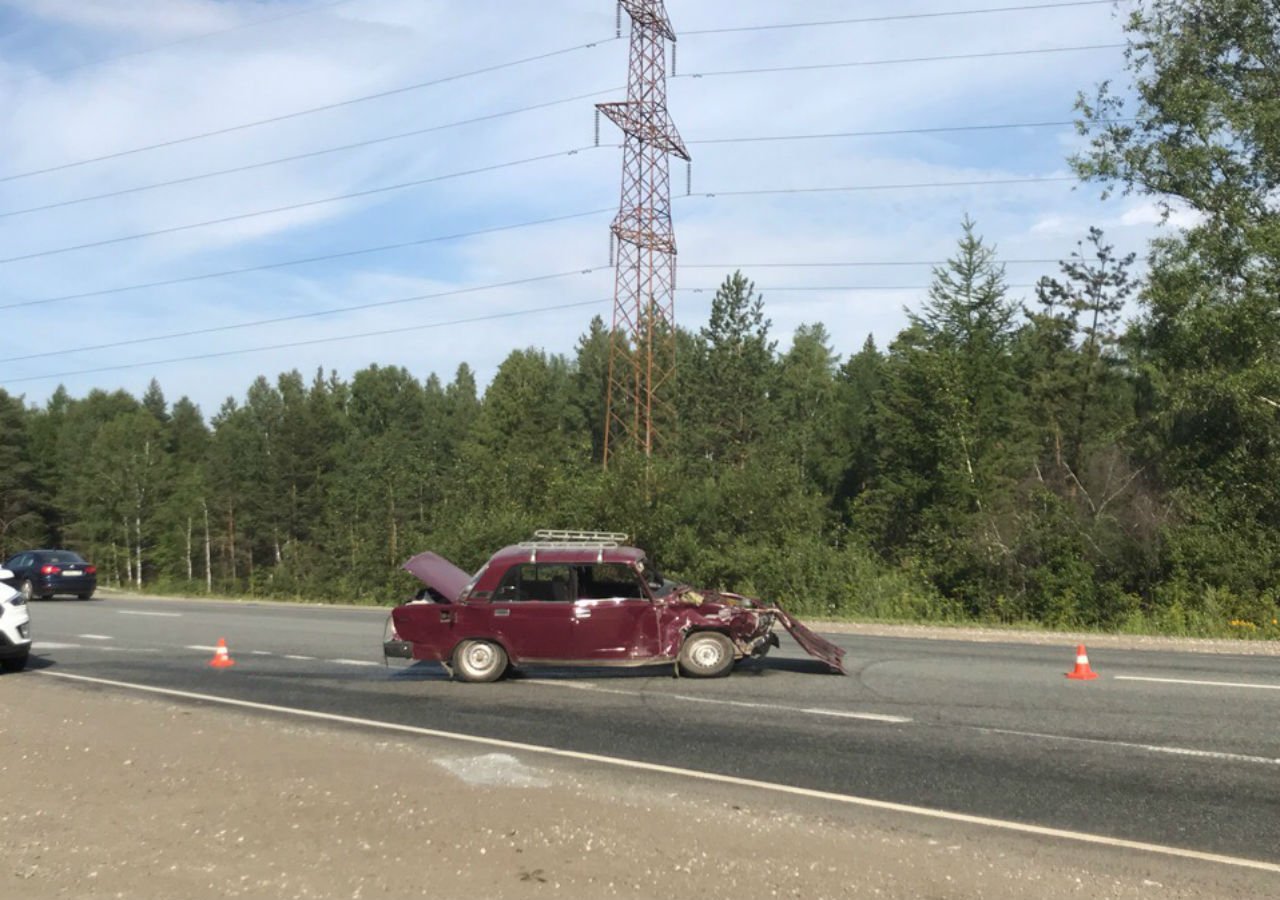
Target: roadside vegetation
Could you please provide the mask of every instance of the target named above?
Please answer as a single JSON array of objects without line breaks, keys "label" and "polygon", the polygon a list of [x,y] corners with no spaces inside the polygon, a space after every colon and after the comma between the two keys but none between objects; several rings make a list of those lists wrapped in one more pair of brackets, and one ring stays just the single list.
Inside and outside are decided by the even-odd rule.
[{"label": "roadside vegetation", "polygon": [[620,455],[601,468],[610,331],[596,318],[568,357],[526,348],[511,352],[482,396],[465,364],[449,379],[372,366],[346,381],[332,375],[260,377],[207,419],[185,397],[170,405],[155,381],[143,397],[97,391],[78,399],[61,390],[38,409],[0,391],[0,553],[48,543],[73,546],[98,563],[101,581],[157,590],[394,603],[413,590],[399,563],[428,547],[469,568],[540,526],[628,531],[673,577],[771,598],[804,615],[1277,639],[1280,627],[1280,10],[1261,0],[1137,2],[1128,23],[1130,85],[1082,94],[1077,107],[1087,148],[1070,162],[1086,185],[1148,197],[1176,220],[1147,250],[1143,275],[1094,227],[1028,297],[1010,292],[998,252],[971,221],[961,223],[953,259],[934,271],[930,293],[889,346],[834,347],[822,323],[802,327],[783,349],[747,274],[728,274],[704,326],[678,334],[679,379],[671,388],[668,439],[651,461]]}]

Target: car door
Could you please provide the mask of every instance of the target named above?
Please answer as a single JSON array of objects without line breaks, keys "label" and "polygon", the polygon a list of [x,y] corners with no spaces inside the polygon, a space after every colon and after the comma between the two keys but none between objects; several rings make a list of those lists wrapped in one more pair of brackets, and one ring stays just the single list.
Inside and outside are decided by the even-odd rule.
[{"label": "car door", "polygon": [[656,609],[640,575],[628,565],[616,563],[576,566],[577,598],[574,603],[573,628],[573,642],[577,659],[616,662],[655,658],[658,654],[657,616]]},{"label": "car door", "polygon": [[489,600],[487,613],[494,636],[503,643],[512,659],[551,662],[577,660],[571,640],[574,609],[573,567],[561,564],[525,563],[512,565]]}]

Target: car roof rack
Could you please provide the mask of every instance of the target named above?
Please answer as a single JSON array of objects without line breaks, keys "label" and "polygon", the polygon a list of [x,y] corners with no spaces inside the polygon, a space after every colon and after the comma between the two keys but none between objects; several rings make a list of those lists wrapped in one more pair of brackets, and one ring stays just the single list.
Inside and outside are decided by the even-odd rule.
[{"label": "car roof rack", "polygon": [[597,561],[603,561],[603,549],[620,547],[629,537],[627,533],[552,529],[540,529],[535,531],[533,540],[520,542],[517,546],[530,550],[530,562],[536,562],[537,550],[564,549],[579,549],[590,548],[598,550]]}]

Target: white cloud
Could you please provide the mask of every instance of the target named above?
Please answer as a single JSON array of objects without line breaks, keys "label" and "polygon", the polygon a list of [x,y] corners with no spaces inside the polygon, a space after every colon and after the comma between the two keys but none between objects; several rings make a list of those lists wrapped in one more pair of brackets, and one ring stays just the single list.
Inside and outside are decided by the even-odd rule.
[{"label": "white cloud", "polygon": [[1198,212],[1179,205],[1172,206],[1166,216],[1162,207],[1156,201],[1146,201],[1127,210],[1119,217],[1118,224],[1131,227],[1137,226],[1165,225],[1180,229],[1195,227],[1204,221],[1204,216]]},{"label": "white cloud", "polygon": [[[1070,119],[1074,92],[1117,71],[1118,50],[752,75],[690,77],[699,72],[1115,42],[1121,31],[1104,6],[1028,13],[684,37],[670,90],[671,112],[694,154],[693,191],[720,196],[684,198],[685,167],[671,166],[681,270],[680,321],[696,328],[727,268],[740,265],[761,289],[782,347],[800,322],[825,321],[842,355],[857,351],[868,332],[886,345],[920,294],[889,288],[927,284],[929,265],[769,269],[761,263],[931,261],[949,256],[966,213],[1009,259],[1060,258],[1093,222],[1110,222],[1133,247],[1156,227],[1141,210],[1057,184],[732,197],[735,190],[982,180],[1063,173],[1063,128],[709,145],[704,139]],[[25,16],[22,46],[0,44],[0,87],[12,101],[0,109],[0,177],[322,105],[590,42],[598,46],[321,113],[31,178],[0,182],[0,212],[232,167],[612,88],[625,83],[627,41],[613,41],[613,4],[593,0],[440,2],[356,0],[263,26],[226,29],[304,5],[240,0],[55,0],[10,6]],[[616,206],[621,154],[603,148],[413,188],[0,266],[0,304],[407,242]],[[68,348],[604,266],[608,251],[608,214],[161,288],[5,311],[11,328],[49,332],[48,349]],[[225,217],[592,145],[593,101],[585,100],[345,152],[26,216],[0,217],[0,258]],[[486,378],[512,348],[536,345],[568,353],[593,314],[612,315],[607,303],[549,313],[66,378],[69,390],[121,386],[138,393],[154,375],[171,398],[187,392],[211,413],[226,395],[241,395],[256,374],[397,364],[447,377],[465,360]],[[58,382],[14,379],[425,325],[609,297],[613,278],[599,273],[269,326],[0,366],[0,386],[40,401]],[[847,1],[813,0],[803,11],[760,0],[667,4],[677,29],[686,32],[728,25],[852,17]],[[936,10],[927,0],[858,3],[858,16]],[[174,47],[59,72],[67,63],[189,38]],[[1053,266],[1015,265],[1009,280],[1029,283]],[[604,122],[602,143],[619,141],[615,127]],[[75,329],[47,331],[50,322],[75,322]]]}]

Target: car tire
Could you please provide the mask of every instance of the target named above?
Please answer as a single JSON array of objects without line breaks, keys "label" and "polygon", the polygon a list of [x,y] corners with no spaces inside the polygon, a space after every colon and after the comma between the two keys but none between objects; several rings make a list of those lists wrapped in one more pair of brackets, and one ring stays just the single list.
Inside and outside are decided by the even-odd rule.
[{"label": "car tire", "polygon": [[29,603],[35,599],[34,586],[30,580],[23,580],[20,585],[19,589],[25,601]]},{"label": "car tire", "polygon": [[93,598],[94,594],[92,591],[87,593],[82,593],[77,595],[78,599],[83,600],[89,600]]},{"label": "car tire", "polygon": [[5,658],[0,661],[0,668],[7,672],[20,672],[26,667],[29,657],[29,653],[24,653],[19,656]]},{"label": "car tire", "polygon": [[452,667],[455,674],[462,681],[474,683],[484,683],[493,682],[501,678],[508,666],[508,658],[504,649],[496,643],[483,640],[465,640],[456,647],[452,655]]},{"label": "car tire", "polygon": [[734,664],[736,655],[732,641],[721,632],[695,632],[688,636],[683,643],[678,660],[679,671],[683,676],[701,678],[714,678],[728,675]]}]

